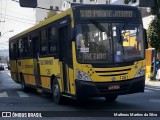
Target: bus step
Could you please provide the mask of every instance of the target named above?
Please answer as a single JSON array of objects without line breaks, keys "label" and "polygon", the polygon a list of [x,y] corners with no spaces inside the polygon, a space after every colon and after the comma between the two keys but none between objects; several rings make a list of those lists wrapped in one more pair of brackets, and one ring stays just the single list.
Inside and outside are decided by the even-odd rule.
[{"label": "bus step", "polygon": [[66,95],[62,94],[64,95],[62,95],[63,97],[72,98],[72,96]]},{"label": "bus step", "polygon": [[41,88],[37,88],[37,92],[40,93],[42,93],[42,89]]}]

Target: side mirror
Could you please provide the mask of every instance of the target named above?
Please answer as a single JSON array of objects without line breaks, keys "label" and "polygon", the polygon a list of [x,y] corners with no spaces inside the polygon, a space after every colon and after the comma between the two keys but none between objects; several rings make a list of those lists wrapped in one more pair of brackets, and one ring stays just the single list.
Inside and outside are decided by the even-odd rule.
[{"label": "side mirror", "polygon": [[36,8],[37,6],[37,0],[19,0],[19,3],[21,7],[23,7]]},{"label": "side mirror", "polygon": [[145,48],[148,49],[148,44],[147,37],[147,33],[146,29],[143,29],[144,36]]}]

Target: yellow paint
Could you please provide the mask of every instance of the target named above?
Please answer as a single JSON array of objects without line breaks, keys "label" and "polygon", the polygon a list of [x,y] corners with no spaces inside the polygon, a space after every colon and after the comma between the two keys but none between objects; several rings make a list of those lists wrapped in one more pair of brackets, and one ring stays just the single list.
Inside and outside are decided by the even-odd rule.
[{"label": "yellow paint", "polygon": [[33,85],[35,86],[36,85],[35,76],[26,74],[23,74],[24,78],[26,84]]},{"label": "yellow paint", "polygon": [[150,78],[151,74],[151,70],[152,60],[152,49],[147,49],[146,52],[146,78]]},{"label": "yellow paint", "polygon": [[[145,66],[145,60],[140,61],[136,62],[132,65],[121,67],[104,68],[93,68],[91,64],[79,64],[76,59],[75,44],[76,43],[72,42],[73,49],[72,53],[73,51],[73,65],[74,71],[76,70],[80,70],[84,72],[89,75],[92,80],[94,82],[111,82],[113,77],[115,77],[116,81],[120,81],[124,79],[121,78],[125,76],[128,79],[133,79],[135,76],[137,72],[141,67]],[[118,72],[115,72],[105,73],[103,72],[94,72],[97,71],[116,71],[118,70],[122,70]],[[124,73],[128,73],[125,75],[119,75],[115,76],[112,74],[122,74]],[[91,73],[91,76],[90,75],[90,73],[87,73],[91,70],[91,68],[94,73]],[[73,76],[74,81],[76,79],[75,75],[75,71],[74,74],[74,78]],[[109,76],[99,76],[101,75],[111,75]],[[130,69],[131,70],[126,70],[126,69]],[[125,78],[124,80],[126,80]],[[73,81],[72,83],[74,83]]]},{"label": "yellow paint", "polygon": [[24,59],[22,60],[18,60],[17,64],[18,66],[18,73],[29,74],[34,74],[34,66],[33,59]]},{"label": "yellow paint", "polygon": [[10,69],[11,67],[10,71],[13,72],[17,72],[17,69],[16,60],[10,60]]},{"label": "yellow paint", "polygon": [[[61,78],[57,78],[60,85],[60,88],[62,92],[64,91],[63,84],[63,74],[60,70],[62,66],[58,59],[54,59],[53,57],[48,57],[44,58],[40,58],[39,60],[40,70],[40,75],[42,76],[46,76],[47,80],[47,83],[45,83],[45,81],[43,77],[41,77],[42,86],[45,88],[50,88],[52,87],[48,86],[50,79],[52,75],[58,76]],[[28,33],[36,30],[51,23],[64,17],[68,15],[70,15],[71,19],[71,26],[73,29],[74,25],[73,13],[72,9],[69,9],[65,11],[44,21],[33,27],[28,29],[29,30],[24,31],[19,34],[16,35],[11,38],[10,37],[10,41],[15,40],[15,39]],[[18,76],[19,78],[17,79],[20,79],[20,75],[19,73],[28,74],[32,74],[34,76],[36,74],[37,66],[37,61],[32,59],[26,59],[22,60],[18,60],[19,64],[20,62],[21,64],[17,66],[18,69],[17,69],[19,75]],[[32,84],[34,83],[32,79],[26,76],[25,75],[25,80],[27,84]],[[45,61],[49,61],[54,64],[44,64],[43,65],[43,61],[45,63]],[[70,72],[67,68],[67,73],[70,74],[69,72]],[[12,68],[17,68],[16,67],[16,66],[13,67],[13,64],[12,67]],[[68,83],[68,88],[70,87]],[[72,69],[72,73],[73,75],[73,71]],[[72,76],[72,80],[73,82],[73,78]],[[26,66],[28,65],[29,67]],[[14,71],[16,71],[15,69]],[[68,92],[70,92],[69,90]],[[69,79],[69,76],[68,77]]]},{"label": "yellow paint", "polygon": [[[144,62],[146,61],[140,61],[136,64],[138,65],[132,65],[125,67],[108,68],[94,68],[82,67],[83,71],[84,72],[88,74],[94,83],[95,82],[111,82],[113,77],[117,80],[116,81],[126,80],[129,79],[133,79],[139,69],[143,66],[144,66]],[[114,71],[118,70],[122,70],[123,71],[116,72],[112,72],[108,73],[100,72],[101,71],[113,71],[116,70]],[[122,74],[124,73],[128,73],[124,75],[119,75],[115,76],[112,74]],[[111,75],[109,76],[99,76],[101,75]],[[91,70],[91,68],[94,73],[90,72],[89,71]],[[129,70],[124,70],[126,69],[131,69]],[[124,77],[127,79],[122,79]],[[134,67],[137,66],[137,68]],[[100,71],[98,72],[95,71]]]},{"label": "yellow paint", "polygon": [[50,85],[51,81],[51,78],[49,77],[41,77],[41,81],[43,89],[44,88],[51,89],[51,83]]},{"label": "yellow paint", "polygon": [[73,78],[74,73],[73,69],[69,68],[69,73],[70,87],[70,93],[74,95],[75,94],[75,90],[74,77]]},{"label": "yellow paint", "polygon": [[42,93],[42,89],[40,88],[36,88],[36,89],[38,93]]},{"label": "yellow paint", "polygon": [[58,80],[60,87],[61,92],[64,92],[64,85],[63,80],[62,67],[62,62],[59,62],[59,66],[60,70],[59,74],[60,78],[58,78]]},{"label": "yellow paint", "polygon": [[19,80],[17,75],[15,74],[18,74],[17,67],[16,60],[10,60],[10,70],[12,79],[16,82],[18,82],[18,80]]},{"label": "yellow paint", "polygon": [[66,66],[66,70],[67,76],[66,75],[67,87],[67,91],[68,89],[67,93],[70,93],[69,87],[70,89],[70,83],[69,85],[70,81],[69,74],[68,65],[64,65]]},{"label": "yellow paint", "polygon": [[56,75],[60,73],[60,64],[58,59],[54,59],[53,57],[48,57],[44,58],[39,58],[40,71],[40,75],[45,76],[49,76]]},{"label": "yellow paint", "polygon": [[131,46],[136,47],[137,45],[136,36],[130,36],[130,33],[128,32],[126,32],[124,36],[124,40],[125,39],[129,41],[124,41],[123,44],[123,46]]}]

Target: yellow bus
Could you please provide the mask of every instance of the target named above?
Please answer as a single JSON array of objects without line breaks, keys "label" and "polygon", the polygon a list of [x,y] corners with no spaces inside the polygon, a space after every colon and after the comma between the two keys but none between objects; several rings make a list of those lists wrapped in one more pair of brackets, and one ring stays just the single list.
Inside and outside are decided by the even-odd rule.
[{"label": "yellow bus", "polygon": [[42,22],[29,29],[14,36],[9,40],[9,45],[11,76],[14,81],[21,84],[24,91],[31,87],[36,89],[41,92],[48,92],[53,94],[53,98],[56,103],[61,103],[65,97],[76,99],[80,99],[94,97],[105,97],[107,101],[115,101],[118,95],[130,94],[133,93],[144,92],[145,80],[145,42],[142,21],[140,12],[136,7],[112,5],[76,5],[78,6],[73,6],[69,9]]}]

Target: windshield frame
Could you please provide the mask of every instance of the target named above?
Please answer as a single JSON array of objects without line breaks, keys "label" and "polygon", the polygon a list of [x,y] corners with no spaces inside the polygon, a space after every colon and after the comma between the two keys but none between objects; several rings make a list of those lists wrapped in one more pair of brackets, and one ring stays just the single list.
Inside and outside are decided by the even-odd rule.
[{"label": "windshield frame", "polygon": [[[113,51],[112,50],[113,55],[112,53],[113,62],[103,62],[103,63],[98,61],[94,61],[88,62],[88,60],[86,61],[81,61],[78,57],[78,51],[77,47],[78,49],[77,42],[77,37],[76,39],[77,35],[77,25],[93,24],[93,23],[89,21],[85,22],[87,21],[83,22],[79,22],[76,24],[75,31],[75,40],[76,58],[78,63],[85,64],[117,64],[117,62],[115,62],[115,58],[114,57],[115,53],[113,52],[115,52],[114,48],[113,37],[113,31],[112,29],[108,30],[111,31],[110,36],[112,44],[111,48]],[[116,23],[124,24],[124,28],[126,24],[129,25],[127,24],[132,24],[141,26],[142,28],[142,32],[141,30],[142,34],[142,40],[143,46],[141,47],[143,47],[141,51],[142,51],[142,53],[143,57],[139,58],[129,61],[118,62],[118,64],[125,63],[123,62],[127,63],[131,62],[130,63],[135,61],[144,60],[145,58],[145,42],[144,37],[143,24],[140,22],[136,22],[138,21],[134,22],[118,21],[103,21],[99,20],[101,21],[95,21],[99,23],[99,24],[103,23],[107,23],[112,25],[111,26]]]}]

